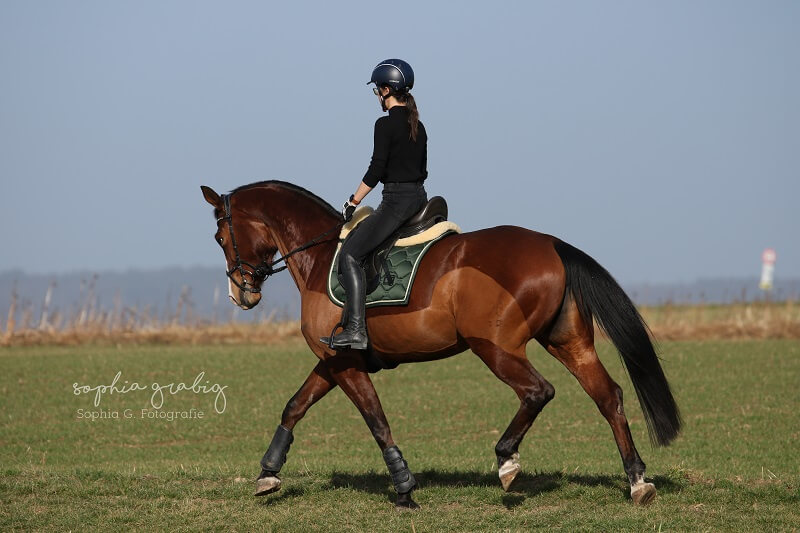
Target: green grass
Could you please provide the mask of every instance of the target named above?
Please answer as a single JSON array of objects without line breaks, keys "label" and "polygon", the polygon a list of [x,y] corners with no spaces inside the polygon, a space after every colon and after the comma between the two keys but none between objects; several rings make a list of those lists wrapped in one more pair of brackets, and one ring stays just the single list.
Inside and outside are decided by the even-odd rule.
[{"label": "green grass", "polygon": [[[392,504],[394,494],[381,455],[359,414],[338,388],[314,407],[296,429],[280,492],[259,500],[251,496],[259,462],[285,403],[316,362],[308,349],[296,343],[273,347],[247,346],[20,347],[0,349],[0,529],[318,530],[371,531],[522,530],[530,528],[612,530],[790,530],[800,528],[800,391],[800,344],[796,341],[745,341],[737,342],[670,342],[661,345],[665,368],[684,414],[685,430],[670,448],[651,449],[632,388],[610,345],[600,344],[601,358],[626,393],[626,408],[636,443],[660,494],[651,507],[634,508],[610,429],[574,378],[542,349],[531,346],[528,357],[556,388],[556,398],[545,408],[520,448],[523,471],[509,494],[500,490],[492,448],[517,408],[516,396],[469,353],[440,362],[405,366],[373,376],[397,442],[422,485],[414,497],[424,508],[418,513],[396,513]],[[212,395],[180,394],[166,398],[164,410],[203,409],[206,418],[174,421],[143,419],[137,415],[149,403],[150,391],[104,396],[98,409],[91,406],[91,397],[74,395],[72,384],[108,385],[117,372],[144,385],[192,380],[202,370],[208,382],[226,385],[227,408],[222,415],[214,414]],[[78,420],[77,409],[132,410],[133,419]]]}]

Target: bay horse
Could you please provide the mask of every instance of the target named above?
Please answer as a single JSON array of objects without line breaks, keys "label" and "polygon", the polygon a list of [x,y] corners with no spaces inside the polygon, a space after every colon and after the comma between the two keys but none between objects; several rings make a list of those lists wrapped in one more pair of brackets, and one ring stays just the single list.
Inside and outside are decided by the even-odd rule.
[{"label": "bay horse", "polygon": [[[526,344],[534,338],[575,376],[611,426],[635,504],[648,504],[656,495],[654,484],[644,481],[645,465],[635,447],[623,407],[622,391],[603,366],[594,348],[594,320],[604,330],[617,349],[637,393],[652,443],[666,446],[680,433],[681,416],[656,354],[646,324],[627,295],[609,273],[587,254],[555,237],[518,227],[502,226],[445,237],[430,248],[420,264],[407,306],[368,308],[367,321],[372,353],[389,365],[440,360],[471,349],[499,379],[512,388],[521,402],[518,410],[495,447],[501,485],[506,491],[521,469],[518,452],[521,441],[544,406],[554,397],[554,387],[531,365],[526,355]],[[332,349],[319,341],[339,323],[341,311],[328,297],[326,284],[343,216],[325,201],[301,187],[281,181],[266,181],[243,186],[222,197],[206,185],[201,187],[205,200],[213,206],[217,224],[215,239],[225,253],[230,300],[245,310],[260,303],[262,283],[272,274],[287,267],[301,294],[301,332],[318,362],[298,391],[286,404],[279,426],[261,462],[262,471],[256,482],[256,496],[280,490],[279,474],[293,439],[292,431],[311,406],[339,385],[362,415],[383,454],[398,495],[396,505],[401,508],[418,508],[411,495],[417,484],[393,437],[369,374],[364,352]],[[286,265],[277,269],[273,266],[282,260]]]}]

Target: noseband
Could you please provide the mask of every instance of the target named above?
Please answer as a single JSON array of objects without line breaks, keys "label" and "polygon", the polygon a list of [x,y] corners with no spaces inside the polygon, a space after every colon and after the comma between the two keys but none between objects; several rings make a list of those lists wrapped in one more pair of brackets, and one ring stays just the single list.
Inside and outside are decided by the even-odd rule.
[{"label": "noseband", "polygon": [[[226,272],[227,276],[236,287],[245,292],[256,293],[261,293],[260,287],[255,285],[257,279],[263,282],[266,278],[275,273],[286,268],[286,266],[279,269],[273,269],[271,264],[264,260],[256,266],[253,265],[241,259],[234,233],[230,203],[230,195],[223,195],[224,216],[217,221],[226,220],[228,226],[231,243],[233,247],[235,255],[235,263],[233,267]],[[236,280],[232,274],[237,271],[239,271],[242,283]],[[249,275],[253,283],[249,283],[245,275]]]},{"label": "noseband", "polygon": [[[257,279],[262,283],[270,276],[288,268],[287,264],[278,268],[273,268],[277,263],[285,261],[294,254],[312,247],[320,243],[320,239],[341,227],[345,221],[339,223],[332,228],[303,245],[293,250],[272,262],[262,260],[258,265],[254,265],[241,259],[234,233],[230,200],[232,194],[222,195],[224,210],[224,216],[218,219],[217,222],[223,220],[227,222],[231,242],[235,255],[235,265],[225,273],[233,284],[242,291],[256,294],[261,292],[260,286],[256,286]],[[239,271],[242,283],[236,280],[232,274]],[[244,275],[249,275],[252,280],[251,284]]]}]

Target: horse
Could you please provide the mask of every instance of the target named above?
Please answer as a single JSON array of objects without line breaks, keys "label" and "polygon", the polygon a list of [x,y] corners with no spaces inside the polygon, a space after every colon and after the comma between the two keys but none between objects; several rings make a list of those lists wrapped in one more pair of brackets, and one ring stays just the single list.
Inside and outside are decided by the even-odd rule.
[{"label": "horse", "polygon": [[[368,308],[366,317],[372,353],[389,366],[438,360],[470,350],[519,397],[519,408],[495,447],[501,486],[506,492],[521,470],[518,447],[537,416],[555,394],[554,388],[532,365],[526,355],[526,344],[534,338],[572,373],[610,425],[630,486],[633,504],[646,505],[656,496],[656,487],[645,479],[645,464],[636,450],[623,407],[622,388],[609,376],[594,348],[594,321],[616,347],[637,394],[652,444],[666,446],[679,435],[681,416],[651,340],[649,329],[633,303],[609,272],[587,254],[556,237],[515,226],[501,226],[447,236],[433,245],[420,263],[407,305]],[[341,310],[327,297],[327,279],[343,222],[342,215],[327,202],[302,187],[281,181],[265,181],[242,186],[223,196],[202,185],[203,198],[213,206],[217,225],[215,238],[226,257],[229,297],[234,304],[247,311],[260,303],[264,281],[277,271],[288,269],[301,295],[301,333],[319,361],[286,405],[273,438],[261,462],[262,471],[256,482],[256,496],[279,491],[282,481],[277,475],[286,461],[295,426],[315,403],[338,385],[362,415],[384,457],[397,493],[396,506],[402,509],[419,509],[412,497],[417,482],[395,442],[372,381],[364,351],[336,350],[319,341],[339,323]]]}]

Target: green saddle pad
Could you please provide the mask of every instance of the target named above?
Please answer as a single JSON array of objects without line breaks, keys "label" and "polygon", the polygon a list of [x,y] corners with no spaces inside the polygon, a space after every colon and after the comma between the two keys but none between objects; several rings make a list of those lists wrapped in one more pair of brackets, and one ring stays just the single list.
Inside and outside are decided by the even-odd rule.
[{"label": "green saddle pad", "polygon": [[[366,295],[366,307],[381,306],[406,305],[410,296],[412,286],[419,265],[425,254],[433,244],[446,236],[457,232],[450,230],[429,241],[409,246],[400,247],[396,246],[392,247],[388,253],[385,264],[388,268],[388,275],[382,266],[379,275],[379,283],[374,291]],[[338,260],[341,247],[340,243],[332,261],[327,284],[328,295],[332,302],[340,307],[344,306],[345,292],[338,279]]]}]

